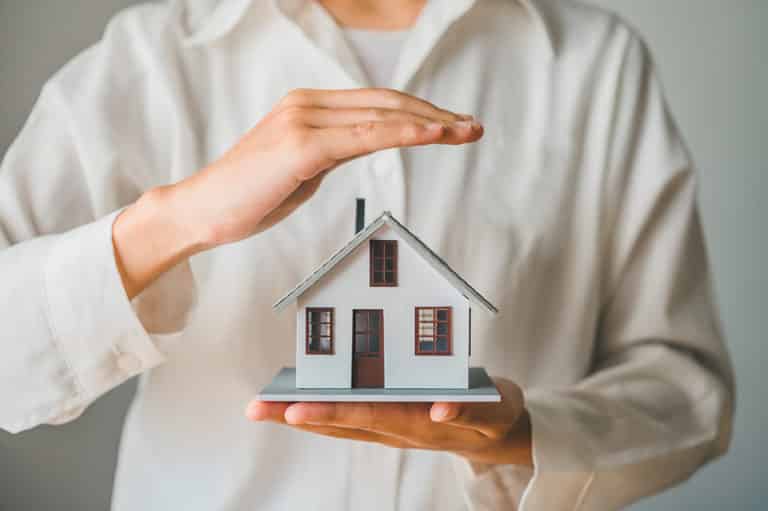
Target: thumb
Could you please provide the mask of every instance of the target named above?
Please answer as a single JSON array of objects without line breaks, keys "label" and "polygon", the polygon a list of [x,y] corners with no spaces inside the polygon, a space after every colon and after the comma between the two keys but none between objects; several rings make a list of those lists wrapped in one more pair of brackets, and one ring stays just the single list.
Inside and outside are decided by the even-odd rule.
[{"label": "thumb", "polygon": [[463,406],[461,403],[449,402],[435,402],[430,409],[430,419],[434,422],[448,422],[453,420],[460,416]]}]

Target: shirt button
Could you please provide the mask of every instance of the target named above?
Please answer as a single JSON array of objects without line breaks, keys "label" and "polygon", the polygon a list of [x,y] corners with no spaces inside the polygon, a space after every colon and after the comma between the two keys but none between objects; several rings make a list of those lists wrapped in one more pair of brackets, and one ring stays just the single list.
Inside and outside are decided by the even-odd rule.
[{"label": "shirt button", "polygon": [[377,176],[382,177],[386,175],[390,172],[391,168],[389,164],[385,159],[381,158],[375,158],[372,163],[373,171]]},{"label": "shirt button", "polygon": [[120,370],[127,374],[131,374],[132,375],[140,372],[142,365],[140,360],[134,355],[127,353],[123,353],[118,356],[117,360],[117,364]]}]

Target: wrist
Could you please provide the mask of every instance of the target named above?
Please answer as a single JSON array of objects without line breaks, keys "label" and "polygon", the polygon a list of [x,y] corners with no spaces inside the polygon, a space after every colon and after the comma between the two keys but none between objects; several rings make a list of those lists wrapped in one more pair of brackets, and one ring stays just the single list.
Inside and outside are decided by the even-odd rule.
[{"label": "wrist", "polygon": [[113,226],[113,243],[117,265],[127,294],[131,298],[137,295],[158,277],[192,255],[206,249],[205,237],[189,227],[185,221],[184,211],[176,197],[176,192],[173,185],[151,189],[146,192],[134,203],[126,208],[117,218]]},{"label": "wrist", "polygon": [[513,465],[529,467],[534,467],[532,452],[532,430],[530,416],[524,408],[513,427],[501,438],[496,442],[479,450],[455,452],[472,464],[476,472],[484,471],[483,467],[487,468],[498,465]]}]

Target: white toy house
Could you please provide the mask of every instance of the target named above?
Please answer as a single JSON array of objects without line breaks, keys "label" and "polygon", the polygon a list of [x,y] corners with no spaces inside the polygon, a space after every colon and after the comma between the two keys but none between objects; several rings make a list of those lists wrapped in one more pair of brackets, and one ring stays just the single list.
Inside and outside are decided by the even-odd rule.
[{"label": "white toy house", "polygon": [[498,401],[498,394],[483,369],[469,367],[471,348],[471,317],[473,305],[495,314],[498,310],[454,271],[427,246],[386,211],[367,226],[363,226],[364,202],[357,199],[357,231],[354,237],[273,306],[277,311],[296,304],[296,369],[285,368],[262,393],[263,400],[361,400],[418,401],[435,400]]}]

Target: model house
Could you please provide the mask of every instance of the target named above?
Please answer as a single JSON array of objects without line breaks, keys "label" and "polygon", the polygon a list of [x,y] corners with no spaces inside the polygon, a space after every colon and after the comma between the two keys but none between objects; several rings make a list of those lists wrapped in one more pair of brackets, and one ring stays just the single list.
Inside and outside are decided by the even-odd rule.
[{"label": "model house", "polygon": [[471,320],[473,306],[495,314],[496,308],[451,268],[436,253],[386,211],[368,225],[363,227],[363,202],[358,200],[356,235],[273,306],[277,310],[296,305],[296,355],[295,388],[300,389],[346,389],[369,388],[396,389],[466,389],[470,388]]}]

